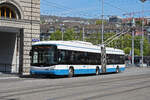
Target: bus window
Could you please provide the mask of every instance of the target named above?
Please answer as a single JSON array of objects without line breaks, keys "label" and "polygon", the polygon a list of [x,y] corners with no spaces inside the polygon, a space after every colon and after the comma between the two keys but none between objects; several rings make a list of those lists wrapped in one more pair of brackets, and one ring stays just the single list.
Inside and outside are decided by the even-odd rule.
[{"label": "bus window", "polygon": [[66,54],[65,51],[61,50],[59,52],[58,59],[59,63],[65,63]]}]

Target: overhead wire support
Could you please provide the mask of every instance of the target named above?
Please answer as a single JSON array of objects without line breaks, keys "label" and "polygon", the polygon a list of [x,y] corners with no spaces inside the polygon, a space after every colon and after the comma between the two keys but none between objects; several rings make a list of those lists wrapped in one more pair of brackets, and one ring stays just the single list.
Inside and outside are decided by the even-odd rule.
[{"label": "overhead wire support", "polygon": [[[58,9],[67,11],[65,14],[64,12],[62,13],[63,12],[59,13],[62,15],[69,14],[69,13],[74,11],[74,9],[67,7],[64,6],[59,4],[55,3],[45,0],[40,4],[48,5],[47,6],[53,7]],[[81,11],[77,14],[84,16],[93,17],[91,15],[87,14],[82,11],[81,13]],[[48,12],[50,10],[45,10]]]},{"label": "overhead wire support", "polygon": [[[106,48],[105,47],[113,41],[118,38],[122,35],[128,32],[129,31],[131,30],[129,30],[125,32],[123,31],[117,34],[115,34],[115,35],[104,42],[104,0],[101,0],[102,4],[102,16],[101,14],[102,18],[101,17],[102,22],[101,31],[102,29],[101,34],[102,34],[101,38],[102,42],[101,45],[102,43],[101,50],[101,58],[102,68],[102,72],[106,72],[106,66],[107,62],[106,57]],[[117,7],[114,7],[124,12],[127,12]]]},{"label": "overhead wire support", "polygon": [[124,13],[123,16],[128,16],[126,15],[130,16],[134,15],[141,14],[145,12],[150,12],[150,10],[142,10],[144,11],[140,11],[132,12]]},{"label": "overhead wire support", "polygon": [[129,13],[127,11],[119,7],[113,5],[105,1],[105,5],[106,4],[110,6],[119,10],[125,13]]},{"label": "overhead wire support", "polygon": [[[127,11],[119,7],[117,7],[105,1],[105,3],[104,0],[102,0],[102,44],[107,45],[111,43],[113,41],[122,35],[130,31],[130,29],[126,31],[127,30],[124,30],[121,32],[114,35],[105,41],[103,39],[104,37],[103,36],[104,32],[103,34],[104,30],[104,26],[103,23],[104,25],[103,21],[104,13],[103,15],[104,11],[103,13],[104,7],[104,3],[108,5],[110,5],[110,6],[115,8],[125,13],[127,13]],[[124,33],[124,31],[125,31],[125,32]]]},{"label": "overhead wire support", "polygon": [[144,42],[143,44],[144,40],[144,30],[143,32],[144,28],[144,2],[148,0],[140,0],[142,3],[142,33],[141,46],[141,54],[142,60],[141,58],[142,68],[143,66],[143,46]]},{"label": "overhead wire support", "polygon": [[132,24],[132,65],[134,65],[134,40],[135,28],[135,21],[133,17]]},{"label": "overhead wire support", "polygon": [[103,46],[104,38],[104,0],[102,0],[102,16],[101,14],[102,19],[101,17],[102,23],[102,27],[101,25],[102,30],[101,34],[103,35],[101,36],[102,44]]},{"label": "overhead wire support", "polygon": [[102,2],[101,1],[102,5],[102,10],[101,8],[102,12],[101,17],[102,22],[101,29],[101,41],[102,39],[101,44],[102,44],[101,49],[101,60],[102,68],[102,72],[105,73],[106,71],[106,66],[107,62],[106,55],[106,49],[104,43],[103,45],[104,39],[104,0],[101,0]]},{"label": "overhead wire support", "polygon": [[59,9],[64,9],[65,10],[72,11],[71,8],[66,7],[62,5],[55,3],[45,0],[44,0],[43,4],[44,2],[44,4],[52,6]]}]

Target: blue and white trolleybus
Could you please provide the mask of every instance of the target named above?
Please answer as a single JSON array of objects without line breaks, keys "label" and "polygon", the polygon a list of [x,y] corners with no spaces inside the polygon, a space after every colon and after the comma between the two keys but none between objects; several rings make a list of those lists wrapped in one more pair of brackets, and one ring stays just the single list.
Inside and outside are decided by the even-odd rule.
[{"label": "blue and white trolleybus", "polygon": [[[67,75],[70,77],[81,74],[98,74],[102,73],[101,60],[101,47],[99,46],[94,45],[88,42],[76,41],[40,41],[42,42],[37,42],[32,45],[32,49],[30,53],[31,57],[31,67],[30,74],[35,75],[41,74],[48,75]],[[125,55],[123,51],[119,49],[110,48],[106,48],[107,59],[106,72],[120,72],[125,70],[125,59],[124,55]]]}]

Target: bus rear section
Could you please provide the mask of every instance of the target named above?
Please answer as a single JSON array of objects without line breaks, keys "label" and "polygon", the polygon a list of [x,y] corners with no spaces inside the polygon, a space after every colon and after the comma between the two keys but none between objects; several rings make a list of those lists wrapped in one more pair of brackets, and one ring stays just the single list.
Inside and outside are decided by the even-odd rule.
[{"label": "bus rear section", "polygon": [[121,72],[125,70],[125,56],[122,54],[107,54],[107,59],[106,72]]}]

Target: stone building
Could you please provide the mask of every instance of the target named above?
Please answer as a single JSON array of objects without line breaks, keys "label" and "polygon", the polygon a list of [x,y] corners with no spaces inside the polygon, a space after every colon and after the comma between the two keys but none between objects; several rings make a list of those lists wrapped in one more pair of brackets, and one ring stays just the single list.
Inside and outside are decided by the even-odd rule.
[{"label": "stone building", "polygon": [[40,0],[0,0],[0,72],[20,73],[21,74],[29,74],[30,66],[30,59],[29,52],[31,48],[32,40],[33,39],[39,39],[40,29]]}]

